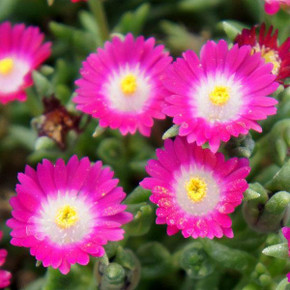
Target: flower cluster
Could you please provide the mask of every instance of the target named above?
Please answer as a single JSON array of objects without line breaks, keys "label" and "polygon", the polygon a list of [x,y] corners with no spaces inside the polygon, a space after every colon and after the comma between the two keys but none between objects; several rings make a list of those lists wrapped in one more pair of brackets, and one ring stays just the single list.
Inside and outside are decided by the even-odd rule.
[{"label": "flower cluster", "polygon": [[[203,45],[199,56],[192,50],[186,51],[172,63],[172,58],[162,45],[157,45],[153,37],[146,39],[142,36],[135,37],[130,33],[124,36],[115,36],[85,60],[80,71],[81,78],[76,81],[77,89],[73,100],[77,109],[97,119],[100,126],[119,130],[122,135],[140,133],[149,138],[155,119],[173,118],[173,123],[178,126],[178,136],[173,140],[165,140],[163,149],[156,149],[157,160],[148,160],[146,170],[149,176],[139,183],[143,188],[151,190],[150,201],[157,205],[156,224],[167,224],[167,235],[173,235],[180,231],[185,238],[209,238],[234,237],[230,215],[242,203],[243,194],[248,187],[246,179],[250,171],[249,160],[245,158],[226,158],[219,150],[222,142],[228,142],[231,138],[248,134],[251,129],[261,133],[262,129],[258,122],[276,113],[277,100],[270,96],[290,76],[290,41],[289,37],[280,47],[277,42],[278,30],[273,33],[273,26],[267,32],[264,23],[257,37],[257,27],[245,29],[236,37],[234,45],[229,45],[225,40],[209,41]],[[124,238],[122,226],[133,219],[132,214],[125,211],[127,206],[122,203],[126,195],[110,169],[102,166],[101,160],[92,165],[88,157],[79,160],[74,154],[65,165],[64,159],[58,159],[55,164],[45,159],[34,169],[27,165],[24,173],[19,173],[15,196],[11,198],[12,218],[6,222],[11,229],[11,245],[30,248],[30,253],[46,267],[58,268],[62,274],[67,274],[72,264],[88,265],[90,256],[100,257],[105,254],[104,246],[110,241],[118,241]],[[50,54],[50,43],[43,43],[43,37],[38,28],[4,22],[0,27],[0,102],[4,104],[15,99],[22,101],[26,99],[25,89],[32,84],[31,74]],[[51,98],[49,103],[56,103],[56,109],[46,111],[44,120],[39,129],[40,134],[55,139],[62,148],[66,132],[78,128],[81,119],[72,115],[55,99]],[[267,0],[266,9],[272,13],[283,2]],[[10,277],[10,273],[0,271],[0,278],[6,276],[6,287]],[[3,264],[6,253],[0,250],[0,265]],[[284,228],[283,233],[289,242],[289,228]],[[82,0],[70,0],[77,3]]]}]

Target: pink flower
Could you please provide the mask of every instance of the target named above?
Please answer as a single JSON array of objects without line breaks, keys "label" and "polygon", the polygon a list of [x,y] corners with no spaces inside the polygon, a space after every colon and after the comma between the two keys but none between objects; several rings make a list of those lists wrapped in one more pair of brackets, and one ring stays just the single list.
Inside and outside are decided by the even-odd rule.
[{"label": "pink flower", "polygon": [[287,38],[284,43],[279,46],[277,41],[278,35],[278,31],[277,29],[272,36],[273,29],[272,25],[267,32],[265,23],[263,23],[257,36],[257,32],[258,26],[255,26],[250,29],[243,29],[241,34],[237,35],[235,41],[239,46],[248,45],[252,46],[252,53],[260,52],[266,63],[273,63],[272,73],[276,75],[276,79],[279,83],[284,84],[284,80],[290,77],[290,37]]},{"label": "pink flower", "polygon": [[86,2],[88,0],[71,0],[71,2],[75,3],[78,2],[82,2],[80,1]]},{"label": "pink flower", "polygon": [[[12,276],[10,272],[4,270],[0,270],[0,288],[4,288],[10,285],[10,280]],[[5,262],[7,254],[7,251],[4,249],[0,249],[0,266],[2,266]],[[3,234],[0,230],[0,240],[2,240]]]},{"label": "pink flower", "polygon": [[[282,230],[283,235],[284,235],[288,242],[288,254],[290,257],[290,227],[283,227]],[[289,283],[290,281],[290,271],[287,275],[288,281]]]},{"label": "pink flower", "polygon": [[165,141],[164,150],[156,149],[157,160],[149,160],[146,170],[151,177],[145,179],[139,184],[143,187],[152,191],[150,200],[158,206],[156,213],[157,217],[156,224],[167,224],[167,234],[172,235],[180,231],[185,238],[192,236],[193,238],[204,237],[210,238],[226,236],[232,239],[233,233],[231,227],[232,223],[228,214],[233,212],[235,208],[242,202],[243,192],[249,187],[245,179],[250,171],[249,163],[248,159],[231,158],[227,162],[221,153],[213,153],[208,149],[203,149],[195,144],[188,144],[184,138],[178,137],[173,141],[168,139]]},{"label": "pink flower", "polygon": [[92,53],[83,64],[81,71],[82,78],[75,82],[78,86],[77,95],[73,100],[77,105],[77,109],[89,114],[98,119],[100,127],[109,127],[113,129],[119,128],[120,132],[124,135],[129,133],[134,134],[137,129],[145,136],[149,136],[153,122],[153,118],[164,119],[164,114],[160,111],[165,93],[161,81],[165,69],[172,60],[164,50],[164,45],[155,46],[155,38],[150,38],[145,41],[143,36],[139,36],[135,40],[131,34],[127,34],[124,39],[114,36],[112,42],[106,42],[104,49],[98,48],[97,53]]},{"label": "pink flower", "polygon": [[5,22],[0,25],[0,38],[1,42],[0,49],[0,103],[5,104],[13,100],[26,101],[26,96],[25,89],[33,84],[31,76],[32,71],[38,67],[50,54],[51,43],[47,43],[43,44],[44,35],[40,32],[38,27],[34,27],[30,26],[26,28],[24,24],[17,24],[13,26],[9,22]]},{"label": "pink flower", "polygon": [[271,73],[272,64],[265,64],[259,53],[251,55],[251,47],[235,45],[229,50],[226,41],[222,40],[217,43],[209,41],[202,47],[200,61],[194,51],[187,51],[183,54],[183,58],[178,58],[169,68],[164,79],[164,84],[170,93],[166,99],[167,105],[163,111],[173,118],[173,122],[180,126],[179,131],[180,136],[186,136],[189,143],[195,142],[200,146],[208,141],[210,148],[213,152],[217,152],[221,141],[227,142],[231,136],[237,137],[241,134],[247,134],[251,128],[261,133],[262,129],[256,121],[266,119],[268,115],[276,114],[276,109],[274,105],[278,103],[275,99],[266,97],[277,89],[278,83],[274,82],[276,76]]},{"label": "pink flower", "polygon": [[80,160],[75,156],[72,156],[66,166],[62,159],[57,160],[55,167],[49,160],[43,160],[42,164],[38,164],[36,171],[27,165],[24,172],[17,175],[20,182],[16,187],[17,196],[11,198],[10,203],[13,209],[12,218],[7,221],[7,225],[12,228],[11,237],[12,235],[11,245],[30,248],[30,253],[46,267],[51,266],[59,269],[64,275],[70,271],[70,265],[77,263],[84,265],[88,264],[90,255],[97,257],[104,256],[104,245],[109,241],[117,241],[123,239],[124,230],[119,227],[132,220],[132,215],[124,211],[126,206],[119,203],[124,199],[125,195],[121,187],[116,187],[118,180],[113,178],[113,172],[108,168],[102,168],[101,160],[92,165],[87,157]]},{"label": "pink flower", "polygon": [[290,0],[265,0],[265,4],[264,6],[266,13],[271,14],[269,15],[275,14],[279,11],[281,6],[287,8],[285,9],[289,9],[290,4]]}]

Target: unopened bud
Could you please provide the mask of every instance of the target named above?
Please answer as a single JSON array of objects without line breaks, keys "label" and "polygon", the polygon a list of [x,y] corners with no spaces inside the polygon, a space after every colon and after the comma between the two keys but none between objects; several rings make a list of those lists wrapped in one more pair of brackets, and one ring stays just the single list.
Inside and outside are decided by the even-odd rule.
[{"label": "unopened bud", "polygon": [[212,273],[214,269],[214,265],[208,255],[204,250],[201,244],[199,243],[193,243],[190,247],[186,248],[181,254],[180,259],[180,265],[186,272],[189,277],[195,279],[201,279],[205,277],[206,277]]}]

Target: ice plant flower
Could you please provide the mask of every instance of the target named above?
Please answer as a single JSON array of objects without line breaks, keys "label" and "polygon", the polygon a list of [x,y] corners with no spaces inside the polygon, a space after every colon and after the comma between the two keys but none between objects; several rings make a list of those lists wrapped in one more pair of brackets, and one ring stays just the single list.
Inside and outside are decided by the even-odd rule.
[{"label": "ice plant flower", "polygon": [[[10,285],[10,280],[12,276],[11,273],[5,270],[1,270],[0,268],[0,288],[4,288]],[[0,266],[2,266],[5,262],[7,254],[7,251],[4,249],[0,249]],[[1,230],[0,233],[0,242],[2,239],[3,234]]]},{"label": "ice plant flower", "polygon": [[232,239],[233,233],[231,226],[232,222],[228,214],[233,212],[235,207],[242,203],[243,193],[248,187],[245,177],[247,176],[250,170],[248,159],[242,158],[243,159],[233,158],[226,161],[222,153],[213,153],[208,149],[203,149],[194,143],[188,144],[185,138],[177,137],[174,141],[167,139],[164,145],[164,150],[160,149],[156,150],[157,160],[149,160],[145,170],[151,177],[146,178],[139,184],[143,187],[152,191],[150,200],[158,206],[156,213],[157,217],[156,224],[167,224],[167,234],[172,235],[180,231],[185,238],[192,236],[193,238],[204,237],[210,238],[226,236]]},{"label": "ice plant flower", "polygon": [[290,9],[290,0],[265,0],[265,4],[264,6],[266,13],[272,15],[272,14],[276,14],[280,9],[280,7],[285,8],[286,10]]},{"label": "ice plant flower", "polygon": [[[290,257],[290,227],[283,227],[282,230],[282,232],[285,238],[287,239],[288,243],[288,254]],[[289,283],[290,281],[290,271],[287,275],[288,281]]]},{"label": "ice plant flower", "polygon": [[250,45],[252,48],[251,53],[260,52],[266,63],[273,63],[272,73],[277,76],[276,80],[282,84],[286,78],[290,77],[290,37],[287,38],[284,43],[279,46],[277,41],[278,35],[278,29],[272,35],[273,29],[272,25],[269,29],[267,33],[266,28],[264,22],[260,28],[259,35],[257,32],[258,26],[255,26],[250,29],[243,29],[241,34],[237,35],[235,41],[239,46],[246,45]]},{"label": "ice plant flower", "polygon": [[123,40],[117,36],[113,37],[112,42],[105,42],[104,49],[98,48],[97,53],[92,53],[83,64],[81,71],[80,71],[82,78],[75,82],[78,86],[77,95],[73,100],[77,105],[77,109],[89,114],[96,118],[99,118],[99,125],[102,127],[118,128],[123,135],[130,133],[134,134],[137,129],[145,136],[149,136],[153,122],[153,118],[162,119],[165,117],[161,110],[165,93],[161,82],[162,74],[171,61],[171,57],[164,50],[164,45],[155,46],[155,40],[153,37],[145,40],[143,36],[139,36],[135,40],[132,34],[127,34]]},{"label": "ice plant flower", "polygon": [[38,27],[29,26],[27,27],[23,24],[17,24],[13,26],[9,22],[5,22],[0,25],[0,99],[0,103],[5,104],[13,100],[26,101],[26,94],[24,89],[32,85],[31,73],[35,69],[47,58],[48,58],[51,52],[50,48],[52,43],[43,43],[44,35],[40,32]]},{"label": "ice plant flower", "polygon": [[124,230],[120,227],[132,219],[132,215],[124,211],[126,206],[119,203],[124,199],[125,195],[121,187],[116,187],[119,179],[112,179],[113,173],[109,168],[102,168],[101,160],[92,165],[87,157],[79,160],[76,156],[72,156],[66,166],[62,159],[57,160],[55,167],[50,161],[46,160],[39,164],[36,171],[27,165],[24,172],[18,175],[19,183],[16,187],[17,196],[11,198],[10,203],[12,207],[12,218],[7,221],[7,225],[12,228],[11,237],[12,235],[11,245],[30,248],[30,254],[43,263],[44,268],[49,266],[59,269],[62,274],[69,273],[71,264],[77,263],[83,265],[89,264],[89,255],[97,257],[104,255],[104,245],[109,241],[117,241],[123,239]]},{"label": "ice plant flower", "polygon": [[170,93],[165,99],[168,105],[163,109],[167,115],[173,117],[173,122],[180,126],[179,135],[186,136],[189,143],[195,142],[200,146],[208,141],[210,148],[213,152],[217,152],[221,141],[227,142],[231,136],[236,137],[240,134],[247,134],[251,128],[261,133],[262,129],[256,121],[266,119],[268,115],[276,114],[276,100],[267,96],[277,89],[278,83],[274,82],[276,77],[271,73],[272,64],[265,64],[259,53],[251,55],[251,46],[243,46],[239,48],[237,44],[230,49],[223,39],[216,43],[210,40],[202,47],[200,61],[196,54],[190,50],[183,53],[183,58],[178,58],[169,68],[164,79],[164,84]]}]

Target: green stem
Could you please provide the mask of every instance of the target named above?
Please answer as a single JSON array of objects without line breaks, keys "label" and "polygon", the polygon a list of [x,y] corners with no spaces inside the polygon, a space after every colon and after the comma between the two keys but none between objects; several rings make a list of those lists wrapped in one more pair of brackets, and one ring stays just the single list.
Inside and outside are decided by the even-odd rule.
[{"label": "green stem", "polygon": [[88,0],[88,4],[90,9],[94,16],[100,32],[101,37],[103,42],[109,39],[109,34],[108,25],[105,13],[102,2],[104,1],[100,0]]}]

